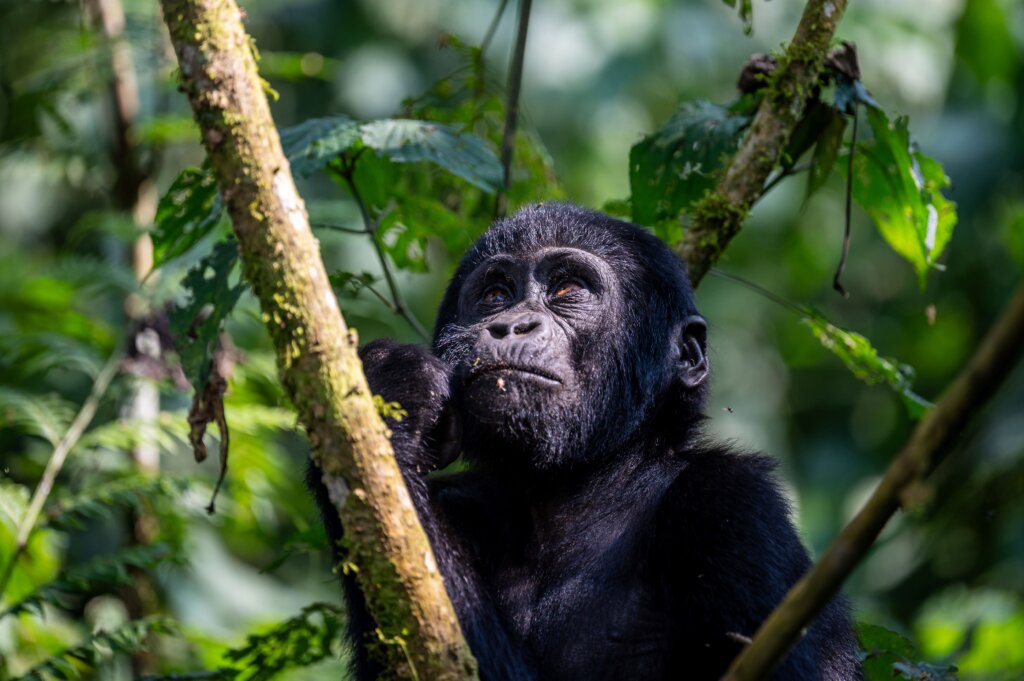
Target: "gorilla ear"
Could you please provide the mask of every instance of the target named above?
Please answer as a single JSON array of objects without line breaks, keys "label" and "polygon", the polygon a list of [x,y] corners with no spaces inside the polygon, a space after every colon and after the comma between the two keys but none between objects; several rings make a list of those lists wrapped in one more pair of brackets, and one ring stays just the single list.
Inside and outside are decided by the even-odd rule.
[{"label": "gorilla ear", "polygon": [[705,381],[709,372],[709,364],[706,353],[707,323],[700,315],[692,315],[683,320],[675,337],[674,356],[678,378],[687,389],[696,389]]}]

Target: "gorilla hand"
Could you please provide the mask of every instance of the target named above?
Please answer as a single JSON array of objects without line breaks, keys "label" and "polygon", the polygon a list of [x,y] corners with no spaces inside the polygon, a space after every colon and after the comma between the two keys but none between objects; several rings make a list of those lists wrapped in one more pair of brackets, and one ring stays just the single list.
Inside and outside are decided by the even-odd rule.
[{"label": "gorilla hand", "polygon": [[432,470],[445,466],[457,457],[459,452],[459,426],[449,406],[449,389],[450,371],[449,366],[422,347],[382,339],[370,343],[360,349],[359,354],[371,391],[388,403],[398,403],[401,416],[393,416],[386,419],[396,457],[405,477],[420,477]]}]

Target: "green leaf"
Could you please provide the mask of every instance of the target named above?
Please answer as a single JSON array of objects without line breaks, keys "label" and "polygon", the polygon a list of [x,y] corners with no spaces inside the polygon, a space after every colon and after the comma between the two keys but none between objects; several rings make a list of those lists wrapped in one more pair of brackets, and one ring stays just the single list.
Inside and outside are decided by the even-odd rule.
[{"label": "green leaf", "polygon": [[701,100],[685,103],[654,133],[633,146],[630,152],[630,179],[633,220],[641,224],[651,225],[661,220],[673,220],[712,188],[725,161],[735,153],[751,117],[732,113],[729,109]]},{"label": "green leaf", "polygon": [[223,212],[222,203],[213,174],[206,168],[201,169],[193,167],[184,170],[160,200],[155,219],[155,228],[152,236],[154,248],[154,269],[170,260],[184,254],[218,225]]},{"label": "green leaf", "polygon": [[81,645],[66,650],[61,653],[38,664],[20,676],[14,677],[10,681],[49,681],[54,678],[69,679],[85,676],[84,672],[97,666],[116,655],[129,655],[147,649],[151,634],[176,634],[176,628],[170,619],[162,617],[151,617],[132,621],[112,631],[97,631]]},{"label": "green leaf", "polygon": [[231,275],[238,261],[237,242],[232,238],[217,244],[212,251],[187,273],[181,283],[189,295],[187,302],[171,310],[169,317],[171,329],[175,334],[175,346],[179,354],[184,372],[197,393],[202,393],[208,379],[213,352],[217,346],[219,336],[224,323],[247,286],[243,283],[231,284]]},{"label": "green leaf", "polygon": [[355,145],[360,140],[360,124],[344,114],[336,116],[311,119],[292,127],[281,129],[280,136],[283,148],[291,166],[292,173],[297,177],[305,177],[321,170],[332,160]]},{"label": "green leaf", "polygon": [[738,12],[743,24],[744,33],[748,34],[752,34],[752,0],[723,0],[724,3],[731,8],[736,8],[738,5]]},{"label": "green leaf", "polygon": [[38,395],[11,388],[0,388],[0,425],[7,427],[15,427],[45,439],[55,447],[67,430],[75,414],[75,406],[54,393]]},{"label": "green leaf", "polygon": [[132,475],[115,479],[98,486],[73,495],[62,495],[46,507],[41,527],[67,531],[81,529],[87,521],[107,517],[116,510],[127,508],[138,510],[155,499],[177,497],[189,486],[187,480],[166,475],[153,479]]},{"label": "green leaf", "polygon": [[859,144],[854,161],[853,197],[872,218],[883,237],[895,251],[913,265],[923,289],[928,270],[933,267],[950,239],[957,220],[955,205],[940,193],[951,184],[940,164],[919,152],[910,140],[907,117],[899,117],[892,123],[881,109],[867,108],[867,119],[874,133],[874,141]]},{"label": "green leaf", "polygon": [[403,163],[428,161],[438,165],[475,186],[486,191],[496,191],[502,185],[502,171],[501,164],[487,145],[475,135],[457,132],[451,127],[437,122],[406,119],[388,119],[369,122],[360,127],[363,143],[394,162]]},{"label": "green leaf", "polygon": [[338,607],[325,603],[315,603],[303,608],[300,614],[281,623],[265,633],[248,636],[244,646],[226,651],[224,658],[235,671],[237,681],[267,681],[285,669],[309,666],[337,656],[344,646],[343,637],[342,615]]},{"label": "green leaf", "polygon": [[920,655],[913,644],[903,636],[878,625],[858,623],[856,628],[863,650],[861,655],[863,668],[867,681],[891,681],[895,679],[905,679],[913,681],[953,681],[957,678],[955,667],[932,665],[922,661]]},{"label": "green leaf", "polygon": [[870,385],[883,382],[900,395],[911,417],[915,419],[921,418],[933,405],[910,389],[913,376],[913,370],[906,365],[896,364],[893,360],[880,357],[878,352],[864,336],[840,328],[832,324],[814,310],[802,307],[803,315],[801,321],[808,326],[824,347],[837,356],[857,378]]},{"label": "green leaf", "polygon": [[808,198],[822,187],[830,176],[841,146],[844,132],[846,127],[846,117],[837,110],[827,107],[828,112],[828,118],[816,143],[812,157],[812,163],[808,177],[808,183],[806,197]]},{"label": "green leaf", "polygon": [[100,557],[66,570],[49,583],[43,585],[5,610],[0,612],[0,618],[32,611],[43,616],[43,606],[47,604],[62,608],[67,607],[67,600],[70,596],[87,594],[95,591],[100,587],[114,587],[131,585],[135,579],[128,568],[151,570],[160,564],[182,563],[185,557],[175,552],[165,543],[130,547],[110,555]]}]

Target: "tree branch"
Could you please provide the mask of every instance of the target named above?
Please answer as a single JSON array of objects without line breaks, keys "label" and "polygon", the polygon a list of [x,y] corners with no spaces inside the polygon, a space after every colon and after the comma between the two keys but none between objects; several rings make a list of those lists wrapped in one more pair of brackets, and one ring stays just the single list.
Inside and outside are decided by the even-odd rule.
[{"label": "tree branch", "polygon": [[443,680],[476,679],[476,666],[460,628],[428,542],[394,458],[386,426],[377,413],[356,352],[356,338],[344,323],[276,131],[239,9],[234,0],[160,0],[179,62],[183,88],[188,96],[239,243],[244,271],[258,299],[276,352],[282,382],[308,434],[314,458],[322,470],[324,482],[344,524],[349,559],[384,639],[399,639],[409,654],[409,662],[398,646],[388,646],[390,668],[398,677]]},{"label": "tree branch", "polygon": [[509,69],[507,84],[506,118],[502,143],[503,185],[496,199],[495,218],[504,217],[507,211],[508,192],[511,186],[511,170],[514,152],[519,109],[519,101],[522,79],[526,44],[532,0],[520,0],[518,24],[515,45]]},{"label": "tree branch", "polygon": [[918,425],[908,441],[890,465],[867,503],[850,522],[812,568],[790,591],[782,602],[761,626],[751,642],[736,659],[723,679],[727,681],[749,681],[765,678],[802,635],[805,628],[836,593],[845,579],[866,554],[890,518],[900,507],[909,505],[920,482],[930,474],[947,455],[976,412],[988,401],[1008,376],[1024,350],[1024,287],[1023,283],[1017,290],[1007,308],[938,403]]},{"label": "tree branch", "polygon": [[771,173],[778,164],[793,130],[803,115],[808,96],[813,90],[824,65],[830,43],[848,0],[809,0],[793,38],[771,77],[763,99],[743,143],[728,165],[717,185],[694,207],[692,224],[685,234],[679,248],[680,255],[687,264],[692,284],[696,286],[725,249],[731,239],[739,232],[751,206],[764,192],[764,188]]}]

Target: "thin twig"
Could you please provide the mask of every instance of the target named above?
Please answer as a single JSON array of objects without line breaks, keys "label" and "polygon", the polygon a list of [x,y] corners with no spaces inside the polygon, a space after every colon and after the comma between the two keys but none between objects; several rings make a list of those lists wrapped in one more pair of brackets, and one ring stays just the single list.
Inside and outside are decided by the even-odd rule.
[{"label": "thin twig", "polygon": [[780,604],[763,623],[749,645],[741,652],[724,677],[724,681],[749,681],[766,678],[798,640],[817,614],[836,594],[842,583],[867,553],[892,515],[911,500],[919,484],[944,460],[972,418],[995,393],[1011,372],[1024,350],[1024,285],[1020,285],[1003,314],[979,345],[977,350],[933,409],[918,424],[910,438],[888,468],[866,504],[846,526],[808,573],[792,588]]},{"label": "thin twig", "polygon": [[852,116],[852,132],[848,158],[848,163],[846,183],[845,212],[844,234],[842,248],[841,258],[834,276],[833,288],[845,298],[850,296],[841,283],[841,278],[847,262],[849,250],[851,231],[852,191],[853,176],[858,124],[858,109],[854,104]]},{"label": "thin twig", "polygon": [[311,222],[310,224],[313,229],[325,229],[350,234],[361,235],[370,234],[367,228],[354,228],[331,223],[315,222]]},{"label": "thin twig", "polygon": [[761,194],[758,199],[762,198],[779,183],[786,178],[809,170],[812,166],[812,162],[808,162],[783,169],[774,176],[764,187]]},{"label": "thin twig", "polygon": [[507,92],[506,115],[502,146],[503,186],[497,197],[495,207],[495,218],[503,218],[507,211],[507,197],[511,184],[511,169],[514,151],[519,109],[519,101],[523,72],[526,44],[532,0],[520,0],[518,27],[512,60],[510,64],[506,88]]},{"label": "thin twig", "polygon": [[771,301],[790,311],[798,314],[805,317],[808,312],[796,304],[765,288],[754,282],[731,273],[712,267],[708,273],[721,278],[739,284],[759,294]]},{"label": "thin twig", "polygon": [[77,443],[91,422],[102,398],[120,366],[122,352],[120,347],[110,358],[95,379],[89,395],[64,435],[57,443],[31,499],[30,503],[17,528],[15,548],[8,563],[0,577],[0,595],[4,592],[13,572],[16,562],[24,551],[40,514],[69,453]]},{"label": "thin twig", "polygon": [[483,56],[488,49],[503,16],[509,0],[501,0],[498,8],[480,44],[480,52]]},{"label": "thin twig", "polygon": [[430,335],[405,303],[393,274],[391,266],[376,233],[377,229],[377,224],[370,215],[368,208],[357,187],[351,172],[351,166],[341,173],[359,209],[365,227],[364,232],[368,235],[376,253],[392,297],[392,310],[404,318],[418,335],[426,342],[430,342]]}]

